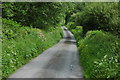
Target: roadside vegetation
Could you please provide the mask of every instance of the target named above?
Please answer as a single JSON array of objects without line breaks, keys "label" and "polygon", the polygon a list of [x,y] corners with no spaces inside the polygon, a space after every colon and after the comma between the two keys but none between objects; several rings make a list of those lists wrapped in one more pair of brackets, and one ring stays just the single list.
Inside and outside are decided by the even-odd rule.
[{"label": "roadside vegetation", "polygon": [[39,55],[45,50],[52,46],[60,40],[63,37],[59,34],[63,32],[62,31],[59,26],[59,28],[50,29],[46,31],[34,28],[26,27],[28,26],[23,26],[19,24],[18,23],[11,20],[2,19],[3,23],[3,28],[2,32],[3,30],[2,43],[3,43],[2,50],[3,48],[2,53],[2,77],[5,78],[6,78],[11,74],[17,69],[23,65],[24,64],[31,60],[33,58]]},{"label": "roadside vegetation", "polygon": [[119,72],[120,72],[119,68],[120,64],[120,24],[119,26],[120,18],[119,14],[120,12],[120,4],[116,2],[104,3],[97,2],[91,3],[72,3],[66,2],[68,3],[56,2],[48,2],[36,3],[18,2],[20,3],[14,2],[6,2],[2,4],[3,11],[2,12],[3,17],[2,19],[3,23],[2,46],[2,73],[3,78],[6,78],[16,70],[24,64],[31,60],[33,58],[37,56],[46,49],[52,46],[59,41],[62,35],[62,31],[59,27],[65,25],[74,35],[77,41],[77,45],[79,50],[80,60],[80,62],[84,70],[84,77],[87,79],[93,80],[93,78],[98,79],[105,78],[111,78],[114,80],[116,80],[120,78]]},{"label": "roadside vegetation", "polygon": [[[81,64],[79,64],[83,67],[84,71],[84,76],[86,79],[90,79],[90,80],[94,78],[100,79],[103,78],[110,78],[114,79],[119,80],[119,69],[120,63],[119,65],[120,55],[120,42],[119,38],[107,32],[102,31],[98,30],[89,31],[87,32],[85,37],[82,37],[81,30],[82,32],[81,26],[78,26],[74,29],[72,29],[70,30],[74,33],[76,40],[77,38],[77,44],[80,55],[80,60]],[[79,37],[78,34],[75,33],[79,33]],[[79,27],[79,29],[77,28]]]},{"label": "roadside vegetation", "polygon": [[84,75],[85,79],[91,79],[89,80],[96,79],[101,79],[111,78],[115,80],[118,80],[120,77],[119,73],[120,61],[120,41],[119,37],[120,31],[120,27],[119,23],[120,17],[118,16],[119,14],[119,3],[76,3],[79,4],[73,12],[72,15],[68,15],[71,17],[69,18],[68,19],[66,25],[73,33],[74,34],[77,41],[77,45],[79,50],[81,66],[83,67],[84,71]]},{"label": "roadside vegetation", "polygon": [[[59,3],[33,3],[19,2],[21,3],[13,2],[6,2],[2,4],[3,11],[2,14],[2,36],[2,78],[8,78],[11,73],[12,75],[12,73],[23,65],[27,63],[32,59],[39,55],[45,50],[49,48],[55,44],[62,38],[62,34],[63,34],[60,26],[64,23],[64,18],[63,20],[66,10],[67,10],[65,4]],[[65,10],[61,10],[61,9],[63,6]]]},{"label": "roadside vegetation", "polygon": [[81,61],[84,68],[84,73],[86,78],[111,78],[118,79],[120,77],[119,74],[119,55],[120,57],[119,51],[120,53],[119,44],[120,42],[118,38],[108,33],[100,31],[89,31],[88,33],[87,31],[86,37],[80,41],[78,42],[80,55],[81,57]]}]

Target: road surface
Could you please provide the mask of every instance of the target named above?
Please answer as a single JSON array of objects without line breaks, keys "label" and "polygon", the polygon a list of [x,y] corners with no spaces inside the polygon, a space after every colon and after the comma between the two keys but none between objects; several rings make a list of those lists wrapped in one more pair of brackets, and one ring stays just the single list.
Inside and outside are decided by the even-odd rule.
[{"label": "road surface", "polygon": [[80,66],[79,62],[79,58],[77,49],[76,44],[76,40],[75,40],[73,35],[66,27],[62,27],[64,35],[63,39],[61,39],[59,43],[52,47],[48,49],[41,54],[39,56],[32,60],[28,63],[19,69],[13,74],[8,78],[83,78],[82,72],[82,68]]}]

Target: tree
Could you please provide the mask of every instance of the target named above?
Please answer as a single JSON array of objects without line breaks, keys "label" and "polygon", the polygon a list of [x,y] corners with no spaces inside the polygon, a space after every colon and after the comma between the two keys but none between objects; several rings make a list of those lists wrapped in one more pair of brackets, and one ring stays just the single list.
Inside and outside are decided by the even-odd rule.
[{"label": "tree", "polygon": [[73,6],[72,5],[74,4],[70,3],[54,2],[36,2],[38,3],[34,2],[35,3],[21,2],[18,3],[16,2],[12,3],[3,3],[3,17],[6,18],[12,19],[16,21],[21,23],[22,25],[27,26],[31,26],[39,28],[48,28],[50,26],[57,26],[61,24],[61,22],[64,22],[64,19],[67,11],[68,13],[72,8]]}]

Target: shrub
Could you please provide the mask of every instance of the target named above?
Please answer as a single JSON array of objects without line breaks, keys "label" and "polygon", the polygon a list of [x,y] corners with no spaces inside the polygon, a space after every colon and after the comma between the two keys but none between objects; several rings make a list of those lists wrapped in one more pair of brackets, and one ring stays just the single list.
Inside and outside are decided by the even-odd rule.
[{"label": "shrub", "polygon": [[77,41],[81,40],[83,36],[82,33],[83,35],[82,31],[83,32],[82,26],[76,26],[75,29],[71,29],[71,31],[74,35]]},{"label": "shrub", "polygon": [[68,22],[66,26],[69,30],[74,29],[76,28],[76,25],[73,23],[75,22],[69,22],[69,24]]},{"label": "shrub", "polygon": [[111,56],[107,54],[103,57],[102,58],[102,59],[95,61],[94,62],[93,68],[92,71],[92,76],[98,78],[110,78],[119,79],[120,75],[119,74],[119,67],[120,65],[118,61],[118,55]]},{"label": "shrub", "polygon": [[59,28],[49,29],[48,31],[44,31],[39,29],[31,28],[26,26],[22,26],[16,22],[9,20],[3,19],[3,28],[2,32],[3,30],[2,39],[3,37],[2,41],[3,45],[2,43],[2,77],[5,78],[6,78],[11,74],[17,69],[29,61],[33,58],[37,56],[41,53],[48,48],[52,46],[56,43],[58,42],[61,37],[60,33],[63,31],[59,29],[61,28]]},{"label": "shrub", "polygon": [[85,78],[112,78],[117,79],[119,76],[120,78],[119,73],[119,63],[120,57],[119,59],[120,53],[120,47],[119,49],[120,45],[120,40],[116,37],[108,33],[100,31],[96,30],[98,31],[91,31],[87,32],[86,37],[80,41],[79,41],[78,45],[79,49],[81,62],[84,69],[84,72]]},{"label": "shrub", "polygon": [[79,25],[83,26],[84,33],[85,33],[90,30],[103,30],[109,32],[110,32],[117,35],[118,37],[120,33],[120,29],[119,20],[120,20],[119,15],[119,3],[102,3],[96,2],[98,3],[85,3],[84,8],[82,10],[78,11],[72,15],[71,14],[70,21],[76,22],[75,23],[75,25],[79,26]]}]

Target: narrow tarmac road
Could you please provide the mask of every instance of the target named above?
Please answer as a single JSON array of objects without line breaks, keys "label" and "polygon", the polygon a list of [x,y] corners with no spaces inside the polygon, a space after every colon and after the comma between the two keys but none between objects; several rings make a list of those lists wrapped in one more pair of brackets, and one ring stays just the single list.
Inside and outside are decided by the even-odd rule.
[{"label": "narrow tarmac road", "polygon": [[30,62],[19,69],[13,74],[8,78],[83,78],[82,71],[82,69],[79,64],[79,58],[77,49],[76,45],[76,41],[73,35],[66,27],[62,27],[64,34],[63,40],[62,38],[59,43],[52,47],[48,49],[41,54],[39,56],[32,60]]}]

